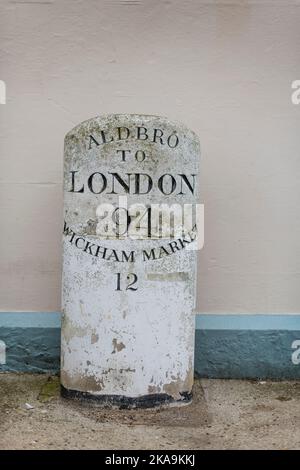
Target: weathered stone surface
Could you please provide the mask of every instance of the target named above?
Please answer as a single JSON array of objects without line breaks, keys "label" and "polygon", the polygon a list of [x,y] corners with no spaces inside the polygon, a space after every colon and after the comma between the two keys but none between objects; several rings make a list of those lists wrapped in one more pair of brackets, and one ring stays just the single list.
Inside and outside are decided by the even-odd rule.
[{"label": "weathered stone surface", "polygon": [[[194,328],[194,309],[196,281],[196,251],[192,250],[197,231],[194,224],[179,230],[181,225],[175,217],[176,232],[173,238],[169,236],[167,219],[163,219],[161,230],[168,230],[161,235],[158,225],[153,222],[149,229],[149,204],[176,204],[183,208],[184,204],[194,204],[198,196],[198,183],[199,141],[193,132],[181,125],[160,117],[137,115],[110,115],[95,118],[82,123],[67,134],[65,141],[64,180],[65,200],[63,287],[62,359],[61,381],[66,395],[103,398],[106,402],[143,406],[165,402],[189,400],[193,382]],[[105,213],[101,204],[112,204],[115,208],[124,206],[124,201],[131,217],[125,227],[115,225],[105,232]],[[133,204],[142,204],[140,213],[145,215],[143,220],[132,209]],[[121,223],[125,213],[123,209],[111,215]],[[143,230],[132,230],[140,218],[140,224],[148,222]],[[119,236],[113,231],[119,227]]]}]

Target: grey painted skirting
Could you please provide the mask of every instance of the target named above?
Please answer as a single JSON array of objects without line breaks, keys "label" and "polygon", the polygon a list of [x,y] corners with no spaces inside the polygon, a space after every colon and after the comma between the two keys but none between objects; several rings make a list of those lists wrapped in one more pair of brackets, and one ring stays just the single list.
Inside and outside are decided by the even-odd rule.
[{"label": "grey painted skirting", "polygon": [[[300,378],[300,315],[202,315],[197,315],[197,322],[195,350],[195,372],[203,377],[216,378],[294,379]],[[51,313],[13,312],[0,312],[0,371],[22,371],[43,373],[48,372],[54,373],[59,372],[60,350],[60,314],[55,312]]]},{"label": "grey painted skirting", "polygon": [[276,330],[196,330],[195,357],[195,369],[197,373],[203,377],[212,378],[224,378],[287,379],[293,379],[300,378],[300,364],[293,364],[293,355],[297,356],[297,350],[292,348],[293,343],[300,339],[300,331]]}]

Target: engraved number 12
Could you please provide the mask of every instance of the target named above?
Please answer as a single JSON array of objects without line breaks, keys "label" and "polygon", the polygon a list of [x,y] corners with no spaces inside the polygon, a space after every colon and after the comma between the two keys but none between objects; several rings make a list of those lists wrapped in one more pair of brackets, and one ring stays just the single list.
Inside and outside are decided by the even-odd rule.
[{"label": "engraved number 12", "polygon": [[[137,281],[138,278],[136,274],[132,273],[129,273],[126,278],[129,283],[128,284],[125,289],[125,290],[129,290],[136,291],[137,289],[137,287],[133,287],[133,286]],[[120,291],[122,290],[121,285],[121,273],[116,273],[117,275],[117,286],[116,291]]]}]

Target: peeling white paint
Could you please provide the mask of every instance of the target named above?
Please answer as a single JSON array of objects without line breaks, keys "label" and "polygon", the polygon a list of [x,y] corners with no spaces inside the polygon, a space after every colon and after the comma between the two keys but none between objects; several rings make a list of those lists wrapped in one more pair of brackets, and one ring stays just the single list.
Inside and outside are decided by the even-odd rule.
[{"label": "peeling white paint", "polygon": [[0,340],[0,365],[5,365],[6,363],[6,343],[2,340]]},{"label": "peeling white paint", "polygon": [[292,362],[295,365],[299,365],[300,363],[300,340],[294,340],[291,346],[291,348],[295,350],[292,354],[291,356]]},{"label": "peeling white paint", "polygon": [[0,80],[0,104],[6,104],[6,83],[2,80]]}]

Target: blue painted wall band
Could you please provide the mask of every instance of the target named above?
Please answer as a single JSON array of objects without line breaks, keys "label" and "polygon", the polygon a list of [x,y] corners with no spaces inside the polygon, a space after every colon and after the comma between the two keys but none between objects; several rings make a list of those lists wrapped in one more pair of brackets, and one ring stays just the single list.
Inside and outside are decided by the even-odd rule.
[{"label": "blue painted wall band", "polygon": [[61,324],[61,313],[57,312],[0,312],[0,327],[13,328],[60,328]]},{"label": "blue painted wall band", "polygon": [[[216,329],[221,330],[225,329],[234,330],[257,330],[283,329],[286,330],[300,330],[300,314],[292,314],[196,314],[196,329]],[[61,320],[61,312],[0,312],[0,327],[9,327],[54,328],[60,328]]]},{"label": "blue painted wall band", "polygon": [[[195,370],[201,377],[217,378],[300,379],[300,314],[276,315],[246,314],[242,315],[230,314],[199,314],[196,321]],[[0,364],[0,371],[59,372],[60,350],[60,329],[61,315],[57,312],[0,312],[0,349],[4,341],[6,348],[6,359],[5,364]]]}]

